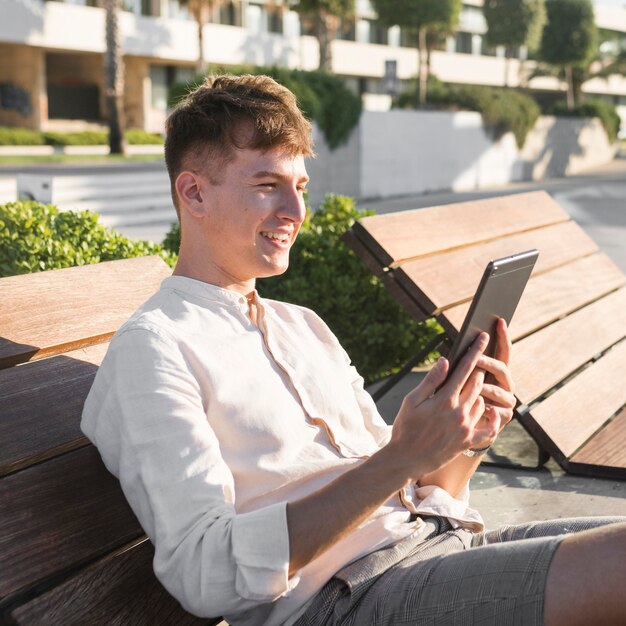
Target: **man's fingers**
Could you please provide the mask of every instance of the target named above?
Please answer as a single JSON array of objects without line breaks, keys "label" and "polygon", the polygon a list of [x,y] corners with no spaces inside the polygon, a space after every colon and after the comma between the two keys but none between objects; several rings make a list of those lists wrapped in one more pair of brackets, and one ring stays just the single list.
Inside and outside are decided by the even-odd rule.
[{"label": "man's fingers", "polygon": [[495,358],[501,361],[508,365],[510,361],[510,357],[512,349],[512,344],[508,330],[508,328],[505,320],[499,317],[496,327],[496,343]]},{"label": "man's fingers", "polygon": [[458,396],[460,395],[464,387],[470,376],[475,369],[479,359],[489,342],[489,334],[482,332],[477,337],[467,352],[459,362],[456,368],[449,378],[445,385],[446,391]]},{"label": "man's fingers", "polygon": [[419,404],[429,398],[444,381],[448,371],[449,364],[446,358],[441,357],[431,369],[419,385],[406,396],[406,400],[410,402],[413,406]]},{"label": "man's fingers", "polygon": [[511,408],[515,408],[516,400],[514,394],[496,385],[485,383],[482,389],[481,394],[489,404],[490,403],[500,407]]},{"label": "man's fingers", "polygon": [[486,404],[482,417],[473,433],[470,447],[474,447],[481,448],[492,444],[495,440],[501,428],[501,419],[497,409]]},{"label": "man's fingers", "polygon": [[511,373],[506,363],[498,359],[480,355],[476,366],[484,370],[493,377],[488,380],[495,381],[501,387],[508,391],[513,391],[513,381]]}]

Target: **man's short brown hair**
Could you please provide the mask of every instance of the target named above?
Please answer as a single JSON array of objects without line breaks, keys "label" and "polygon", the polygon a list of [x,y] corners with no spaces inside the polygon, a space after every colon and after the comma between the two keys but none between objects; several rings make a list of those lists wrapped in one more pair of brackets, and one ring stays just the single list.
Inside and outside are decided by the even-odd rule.
[{"label": "man's short brown hair", "polygon": [[284,148],[296,155],[313,156],[311,125],[304,117],[292,92],[268,76],[258,75],[246,75],[238,76],[226,75],[210,76],[181,102],[169,116],[166,122],[165,145],[165,159],[172,187],[172,195],[177,211],[179,210],[175,182],[180,172],[186,169],[204,170],[214,184],[219,184],[219,173],[227,163],[234,158],[234,149],[252,149],[265,150],[275,147]]}]

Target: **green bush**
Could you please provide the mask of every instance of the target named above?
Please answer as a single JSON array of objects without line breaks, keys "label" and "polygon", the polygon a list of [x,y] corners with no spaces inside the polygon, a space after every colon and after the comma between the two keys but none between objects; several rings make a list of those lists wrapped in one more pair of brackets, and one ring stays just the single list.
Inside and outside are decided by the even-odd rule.
[{"label": "green bush", "polygon": [[584,102],[573,109],[568,109],[566,103],[560,102],[555,105],[552,109],[552,114],[557,116],[572,117],[599,118],[604,128],[610,143],[616,142],[621,122],[620,117],[612,103],[603,100],[595,99],[589,99]]},{"label": "green bush", "polygon": [[144,241],[132,241],[120,234],[107,228],[98,222],[98,215],[88,211],[77,212],[59,211],[56,207],[35,202],[12,202],[0,206],[0,276],[6,276],[94,263],[118,259],[158,254],[172,266],[176,259],[159,245]]},{"label": "green bush", "polygon": [[[331,149],[336,148],[347,140],[352,130],[358,123],[361,112],[361,99],[348,89],[340,78],[332,74],[322,71],[291,70],[274,66],[270,67],[256,66],[239,66],[229,68],[211,67],[210,72],[227,72],[238,75],[244,74],[269,75],[288,88],[296,95],[300,108],[307,117],[317,123]],[[175,84],[170,88],[168,101],[172,107],[205,80],[201,75],[189,81]]]},{"label": "green bush", "polygon": [[[438,108],[457,109],[468,109],[481,113],[485,125],[493,130],[497,138],[510,131],[514,134],[518,147],[523,148],[528,132],[532,129],[540,114],[540,109],[535,100],[531,97],[511,89],[501,89],[470,85],[456,86],[446,85],[435,79],[429,83],[428,100],[430,105]],[[416,98],[414,91],[407,91],[399,97],[396,105],[400,107],[406,107],[414,105]]]},{"label": "green bush", "polygon": [[163,136],[159,134],[150,132],[137,128],[133,128],[126,130],[125,137],[128,143],[132,145],[154,145],[163,144]]},{"label": "green bush", "polygon": [[0,127],[0,145],[5,146],[15,146],[22,145],[29,146],[44,145],[45,143],[44,139],[41,133],[37,131],[22,128]]},{"label": "green bush", "polygon": [[58,146],[80,146],[103,145],[108,144],[108,133],[104,131],[92,131],[70,132],[65,133],[61,132],[44,131],[42,134],[47,145]]},{"label": "green bush", "polygon": [[[46,131],[36,131],[20,128],[0,127],[0,145],[40,145],[67,146],[108,145],[108,131],[86,131],[69,133]],[[129,129],[124,133],[128,144],[151,144],[163,144],[163,137],[158,134],[149,132],[139,129]]]}]

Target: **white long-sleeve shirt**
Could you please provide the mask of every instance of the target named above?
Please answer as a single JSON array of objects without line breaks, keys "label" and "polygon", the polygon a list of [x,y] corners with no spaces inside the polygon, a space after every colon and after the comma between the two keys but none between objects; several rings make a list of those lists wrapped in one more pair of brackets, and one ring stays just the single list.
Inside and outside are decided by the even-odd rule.
[{"label": "white long-sleeve shirt", "polygon": [[410,513],[445,516],[462,525],[480,529],[483,520],[464,500],[457,500],[438,487],[408,488],[381,507],[353,532],[289,579],[289,540],[285,505],[318,489],[375,452],[389,440],[390,428],[381,418],[360,377],[328,327],[309,309],[257,297],[258,326],[251,322],[247,300],[241,294],[185,277],[173,276],[116,333],[86,401],[81,424],[84,433],[97,446],[108,469],[119,478],[126,497],[155,547],[154,570],[159,579],[187,610],[202,617],[222,615],[233,625],[291,623],[336,570],[364,555],[420,531],[423,521],[409,522]]}]

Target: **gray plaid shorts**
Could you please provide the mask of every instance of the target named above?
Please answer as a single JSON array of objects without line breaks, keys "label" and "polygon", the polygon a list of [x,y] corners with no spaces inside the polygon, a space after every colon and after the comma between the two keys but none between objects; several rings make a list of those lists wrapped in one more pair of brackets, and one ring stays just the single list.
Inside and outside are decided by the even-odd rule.
[{"label": "gray plaid shorts", "polygon": [[326,584],[294,626],[475,626],[482,625],[531,626],[543,624],[544,589],[551,560],[564,535],[621,521],[626,518],[583,518],[565,519],[503,527],[494,531],[475,533],[462,529],[453,530],[445,518],[426,518],[427,532],[366,556],[343,568]]}]

